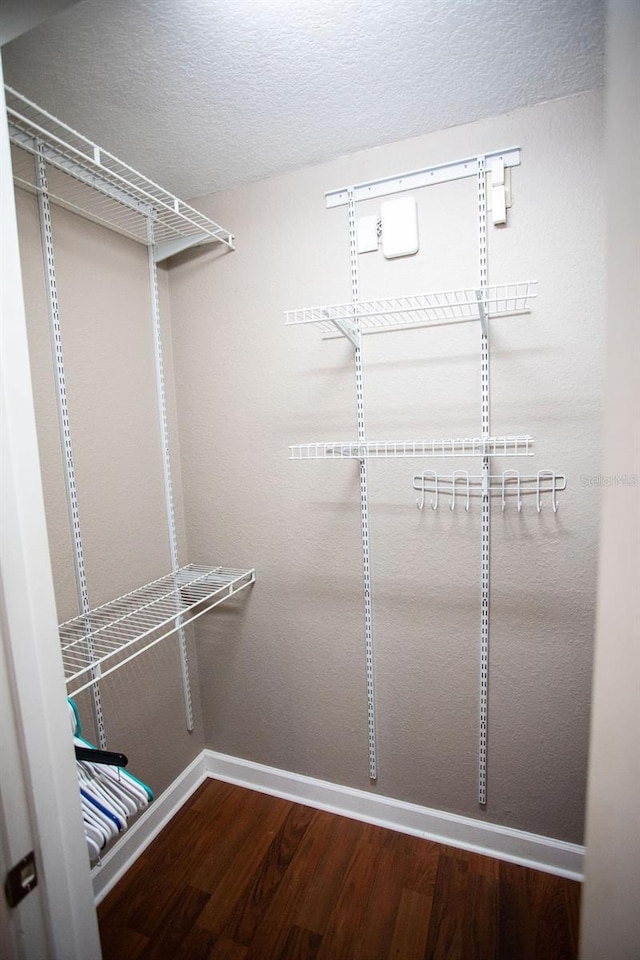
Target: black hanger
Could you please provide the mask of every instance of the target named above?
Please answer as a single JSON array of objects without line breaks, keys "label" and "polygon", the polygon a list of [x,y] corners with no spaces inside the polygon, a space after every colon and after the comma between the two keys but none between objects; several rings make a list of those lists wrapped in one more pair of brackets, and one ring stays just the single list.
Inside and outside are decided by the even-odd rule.
[{"label": "black hanger", "polygon": [[75,756],[77,761],[88,761],[94,763],[120,767],[125,768],[128,763],[128,759],[125,754],[92,748],[83,747],[75,745]]}]

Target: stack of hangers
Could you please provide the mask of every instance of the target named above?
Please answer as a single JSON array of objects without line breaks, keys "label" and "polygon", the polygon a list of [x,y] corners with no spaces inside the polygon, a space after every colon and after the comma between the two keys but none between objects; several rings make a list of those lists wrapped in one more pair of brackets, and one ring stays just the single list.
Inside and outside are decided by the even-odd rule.
[{"label": "stack of hangers", "polygon": [[[70,721],[77,755],[84,757],[76,762],[89,858],[92,863],[98,861],[107,844],[127,828],[130,818],[145,809],[154,798],[152,791],[143,783],[123,768],[127,761],[126,757],[97,750],[81,736],[81,725],[75,701],[68,699]],[[97,760],[86,760],[87,756],[91,757],[94,752]],[[114,758],[123,766],[114,766]]]}]

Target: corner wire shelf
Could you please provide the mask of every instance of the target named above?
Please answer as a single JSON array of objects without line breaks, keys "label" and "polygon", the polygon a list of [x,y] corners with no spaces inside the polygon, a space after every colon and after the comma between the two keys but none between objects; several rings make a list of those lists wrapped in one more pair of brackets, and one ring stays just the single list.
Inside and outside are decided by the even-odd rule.
[{"label": "corner wire shelf", "polygon": [[463,438],[392,441],[338,441],[293,445],[289,447],[289,460],[314,460],[343,458],[358,459],[373,458],[428,457],[513,456],[532,456],[533,437],[527,435],[520,436],[501,436],[486,438]]},{"label": "corner wire shelf", "polygon": [[471,288],[427,293],[395,298],[304,308],[285,312],[285,324],[315,324],[324,335],[344,335],[351,339],[359,334],[366,334],[401,328],[478,321],[485,325],[486,319],[522,314],[530,311],[531,301],[536,295],[537,281],[528,280],[477,288]]},{"label": "corner wire shelf", "polygon": [[49,166],[49,198],[61,206],[143,244],[148,245],[148,220],[153,223],[154,244],[158,261],[191,246],[212,242],[221,242],[233,250],[234,238],[230,232],[44,110],[10,87],[5,85],[9,131],[15,184],[33,192],[37,192],[36,174],[32,156],[43,156]]},{"label": "corner wire shelf", "polygon": [[250,585],[255,581],[255,569],[247,570],[189,564],[165,576],[60,625],[59,629],[65,677],[70,696],[91,686],[103,677],[118,669],[158,643]]}]

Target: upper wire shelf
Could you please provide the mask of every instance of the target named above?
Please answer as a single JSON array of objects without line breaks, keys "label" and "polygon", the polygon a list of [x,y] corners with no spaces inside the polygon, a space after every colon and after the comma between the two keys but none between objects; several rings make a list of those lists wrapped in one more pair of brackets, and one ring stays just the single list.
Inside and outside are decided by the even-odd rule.
[{"label": "upper wire shelf", "polygon": [[289,447],[291,460],[312,460],[341,458],[362,459],[366,458],[500,456],[532,456],[533,439],[528,434],[519,436],[501,436],[486,438],[459,438],[395,441],[339,441],[294,445]]},{"label": "upper wire shelf", "polygon": [[10,87],[5,86],[10,141],[13,146],[12,157],[15,184],[34,192],[38,187],[33,155],[42,155],[48,164],[49,196],[56,203],[141,243],[149,244],[149,222],[153,227],[153,241],[158,249],[156,259],[160,260],[190,246],[218,240],[233,250],[234,238],[230,232],[44,110]]},{"label": "upper wire shelf", "polygon": [[90,686],[108,674],[118,669],[151,647],[248,586],[255,581],[255,569],[245,570],[189,564],[165,576],[60,625],[59,630],[65,676],[70,696]]},{"label": "upper wire shelf", "polygon": [[483,289],[471,288],[429,293],[386,299],[304,308],[285,312],[285,324],[313,323],[325,334],[341,333],[349,337],[358,332],[365,334],[388,329],[476,321],[484,322],[485,317],[491,318],[528,312],[536,293],[537,281],[530,280],[489,286]]}]

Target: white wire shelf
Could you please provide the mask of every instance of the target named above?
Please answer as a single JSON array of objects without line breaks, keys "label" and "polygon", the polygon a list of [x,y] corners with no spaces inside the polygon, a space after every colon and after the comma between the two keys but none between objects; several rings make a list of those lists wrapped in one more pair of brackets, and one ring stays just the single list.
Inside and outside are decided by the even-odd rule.
[{"label": "white wire shelf", "polygon": [[197,244],[219,241],[233,249],[234,237],[230,232],[173,195],[32,102],[6,85],[7,114],[12,151],[12,160],[16,185],[37,193],[35,166],[32,157],[40,151],[45,158],[49,168],[49,195],[51,200],[68,209],[146,245],[149,241],[147,224],[152,223],[158,260]]},{"label": "white wire shelf", "polygon": [[484,317],[494,318],[529,312],[532,300],[536,295],[537,281],[530,280],[489,286],[484,291],[474,288],[428,293],[388,299],[363,301],[356,305],[350,303],[304,308],[285,312],[286,325],[311,323],[316,325],[323,334],[341,333],[348,336],[358,331],[362,334],[378,332],[388,329],[477,321],[483,321]]},{"label": "white wire shelf", "polygon": [[501,436],[486,438],[454,438],[396,441],[337,441],[294,445],[289,447],[291,460],[315,460],[340,458],[363,459],[368,458],[423,457],[511,456],[532,456],[533,438],[527,434],[520,436]]},{"label": "white wire shelf", "polygon": [[60,625],[59,630],[65,676],[70,695],[85,689],[237,593],[255,582],[255,569],[245,570],[189,564],[176,571]]}]

